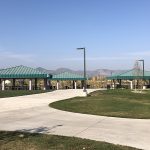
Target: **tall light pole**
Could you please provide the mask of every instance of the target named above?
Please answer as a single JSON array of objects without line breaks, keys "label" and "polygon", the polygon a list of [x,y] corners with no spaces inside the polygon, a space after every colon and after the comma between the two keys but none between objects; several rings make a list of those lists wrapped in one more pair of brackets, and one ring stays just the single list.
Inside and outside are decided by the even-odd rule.
[{"label": "tall light pole", "polygon": [[[144,59],[140,59],[142,60],[137,60],[141,62],[142,62],[143,66],[143,82],[144,80],[144,75],[145,71],[144,66]],[[144,85],[145,85],[145,84],[144,83]]]},{"label": "tall light pole", "polygon": [[84,87],[83,92],[87,92],[86,87],[86,51],[85,47],[81,47],[83,48],[77,48],[77,50],[83,50],[84,52]]},{"label": "tall light pole", "polygon": [[144,59],[142,59],[137,61],[141,61],[143,65],[143,80],[144,78],[145,68],[144,70],[145,66],[144,68]]}]

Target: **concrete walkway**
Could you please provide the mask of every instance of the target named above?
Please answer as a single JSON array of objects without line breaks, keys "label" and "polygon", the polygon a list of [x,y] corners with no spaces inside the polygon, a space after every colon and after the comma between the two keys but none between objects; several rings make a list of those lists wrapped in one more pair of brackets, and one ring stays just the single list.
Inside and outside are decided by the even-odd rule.
[{"label": "concrete walkway", "polygon": [[[82,114],[67,112],[58,110],[48,107],[48,104],[52,102],[77,96],[79,96],[82,94],[82,90],[59,90],[57,91],[34,95],[25,96],[8,98],[0,98],[0,130],[7,130],[11,131],[18,130],[32,132],[37,132],[51,134],[80,137],[83,138],[91,139],[99,141],[105,141],[111,143],[130,146],[145,149],[150,150],[150,120],[130,119],[125,119],[109,117],[98,116]],[[94,90],[89,90],[90,92]]]}]

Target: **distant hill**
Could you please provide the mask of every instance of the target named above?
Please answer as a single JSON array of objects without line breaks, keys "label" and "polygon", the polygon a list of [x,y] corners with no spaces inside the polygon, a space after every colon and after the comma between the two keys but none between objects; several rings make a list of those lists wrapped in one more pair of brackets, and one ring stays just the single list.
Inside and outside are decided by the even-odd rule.
[{"label": "distant hill", "polygon": [[[116,70],[102,69],[96,69],[98,70],[91,71],[87,71],[88,78],[89,77],[91,77],[99,75],[106,76],[111,76],[113,74],[125,72],[127,70]],[[48,70],[44,68],[40,67],[36,68],[36,69],[42,72],[44,72],[50,74],[58,74],[64,72],[69,72],[79,74],[83,74],[83,72],[84,71],[80,70],[77,71],[66,68],[59,68],[55,70]]]},{"label": "distant hill", "polygon": [[42,72],[48,73],[49,74],[53,74],[54,72],[54,70],[48,70],[44,68],[40,67],[36,68],[36,69]]}]

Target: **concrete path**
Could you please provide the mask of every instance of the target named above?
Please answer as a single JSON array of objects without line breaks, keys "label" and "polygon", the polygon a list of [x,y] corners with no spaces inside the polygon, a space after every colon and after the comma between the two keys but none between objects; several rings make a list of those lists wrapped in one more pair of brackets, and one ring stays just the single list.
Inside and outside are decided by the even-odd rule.
[{"label": "concrete path", "polygon": [[[80,137],[83,138],[91,139],[99,141],[104,141],[115,144],[126,145],[143,149],[150,150],[150,120],[130,119],[125,119],[109,117],[98,116],[82,114],[67,112],[58,110],[48,107],[48,104],[52,102],[77,96],[79,96],[82,94],[82,90],[60,90],[52,92],[34,95],[25,96],[8,98],[0,98],[0,130],[7,130],[11,131],[18,130],[31,132],[35,132],[51,134]],[[94,90],[89,90],[90,92]]]}]

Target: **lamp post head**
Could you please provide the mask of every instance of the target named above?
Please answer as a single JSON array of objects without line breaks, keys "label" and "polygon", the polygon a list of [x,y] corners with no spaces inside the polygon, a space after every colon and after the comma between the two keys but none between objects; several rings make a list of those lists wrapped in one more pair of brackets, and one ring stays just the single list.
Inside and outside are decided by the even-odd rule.
[{"label": "lamp post head", "polygon": [[81,47],[83,48],[77,48],[77,50],[85,50],[85,47]]},{"label": "lamp post head", "polygon": [[140,61],[144,61],[144,59],[139,59],[141,60],[137,60]]}]

